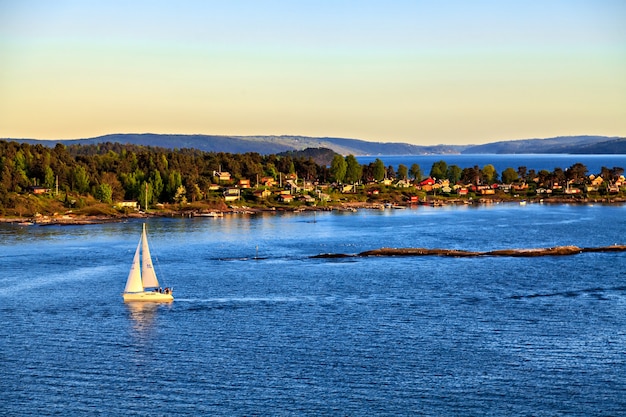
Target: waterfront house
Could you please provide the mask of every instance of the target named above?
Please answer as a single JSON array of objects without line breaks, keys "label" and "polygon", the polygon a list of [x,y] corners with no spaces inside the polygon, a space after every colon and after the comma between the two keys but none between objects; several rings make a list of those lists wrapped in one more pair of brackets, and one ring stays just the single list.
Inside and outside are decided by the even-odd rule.
[{"label": "waterfront house", "polygon": [[225,201],[227,202],[236,201],[240,199],[241,193],[239,188],[231,187],[229,187],[225,189],[223,193]]},{"label": "waterfront house", "polygon": [[122,202],[117,202],[116,205],[117,208],[128,208],[136,211],[137,210],[139,209],[137,201],[120,201]]}]

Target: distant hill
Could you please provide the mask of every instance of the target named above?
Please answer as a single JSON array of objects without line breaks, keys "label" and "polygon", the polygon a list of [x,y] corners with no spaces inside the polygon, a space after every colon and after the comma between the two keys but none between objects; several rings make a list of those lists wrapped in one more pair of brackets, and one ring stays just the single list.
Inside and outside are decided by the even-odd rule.
[{"label": "distant hill", "polygon": [[69,140],[5,139],[25,143],[53,146],[57,143],[68,145],[95,144],[108,142],[159,147],[169,149],[190,148],[208,152],[240,153],[255,152],[264,155],[303,150],[309,148],[326,148],[343,155],[352,154],[358,156],[381,155],[474,154],[538,154],[542,153],[591,154],[626,154],[626,137],[588,136],[567,136],[543,139],[530,139],[501,141],[480,145],[446,145],[422,146],[404,143],[384,142],[372,142],[355,139],[323,137],[289,136],[229,136],[207,135],[157,134],[146,133],[144,134],[113,134],[93,138]]},{"label": "distant hill", "polygon": [[460,153],[467,154],[579,154],[626,154],[626,138],[618,137],[594,136],[565,136],[543,139],[531,139],[504,141],[495,142],[482,145],[469,146]]},{"label": "distant hill", "polygon": [[403,143],[395,143],[371,142],[355,139],[321,137],[289,136],[225,136],[203,135],[156,134],[147,133],[143,134],[114,134],[85,139],[65,140],[11,139],[6,140],[32,144],[41,144],[45,146],[54,146],[57,142],[66,145],[79,144],[95,144],[108,142],[160,147],[170,149],[192,148],[208,152],[243,153],[254,152],[266,155],[292,151],[298,151],[308,148],[327,148],[343,155],[411,155],[434,154],[457,154],[468,146],[449,146],[445,145],[427,146],[421,146]]}]

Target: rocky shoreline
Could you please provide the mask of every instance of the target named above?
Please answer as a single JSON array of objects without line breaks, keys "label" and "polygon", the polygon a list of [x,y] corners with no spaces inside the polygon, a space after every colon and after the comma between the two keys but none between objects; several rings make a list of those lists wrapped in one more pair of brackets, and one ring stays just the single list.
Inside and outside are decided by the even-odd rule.
[{"label": "rocky shoreline", "polygon": [[[387,208],[398,209],[403,209],[422,205],[436,207],[455,205],[529,204],[596,204],[617,205],[626,204],[626,199],[620,198],[588,199],[553,198],[544,200],[507,200],[482,198],[474,200],[454,199],[431,200],[417,204],[398,203],[362,202],[343,202],[339,204],[330,206],[267,207],[232,206],[226,209],[217,209],[210,211],[214,216],[200,211],[190,210],[169,210],[161,211],[157,210],[147,213],[139,212],[111,215],[89,215],[77,213],[71,213],[48,215],[39,215],[34,217],[0,216],[0,223],[10,223],[24,225],[39,225],[43,226],[56,225],[85,225],[126,221],[130,219],[158,217],[221,217],[226,214],[253,214],[269,212],[274,213],[289,212],[326,211],[356,211],[361,209],[370,210],[379,210]],[[460,252],[457,256],[464,256]]]},{"label": "rocky shoreline", "polygon": [[404,248],[382,248],[363,252],[356,254],[323,254],[312,256],[312,258],[338,258],[361,257],[396,257],[419,256],[469,257],[482,257],[486,256],[515,257],[563,256],[574,255],[587,252],[626,252],[626,245],[619,245],[615,244],[610,246],[583,248],[576,246],[564,246],[545,248],[507,249],[481,252],[450,249]]}]

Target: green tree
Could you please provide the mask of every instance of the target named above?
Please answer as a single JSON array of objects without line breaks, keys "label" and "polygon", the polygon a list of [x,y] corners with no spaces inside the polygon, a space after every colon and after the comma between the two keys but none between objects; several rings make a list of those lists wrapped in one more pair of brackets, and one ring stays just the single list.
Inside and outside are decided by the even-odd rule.
[{"label": "green tree", "polygon": [[572,181],[575,183],[579,183],[586,178],[588,170],[584,164],[580,163],[575,163],[566,170],[566,175],[567,179]]},{"label": "green tree", "polygon": [[168,176],[167,182],[165,186],[165,193],[167,196],[168,200],[176,201],[175,200],[178,189],[182,186],[182,177],[180,172],[176,171],[171,171]]},{"label": "green tree", "polygon": [[160,201],[159,199],[164,189],[164,184],[160,173],[158,170],[154,170],[152,173],[150,181],[151,186],[153,190],[154,198],[156,202]]},{"label": "green tree", "polygon": [[457,165],[452,165],[448,167],[446,174],[446,178],[453,184],[455,184],[459,182],[461,178],[462,174],[462,169]]},{"label": "green tree", "polygon": [[420,181],[422,178],[422,173],[420,165],[416,163],[413,163],[410,169],[410,174],[414,180]]},{"label": "green tree", "polygon": [[386,170],[383,161],[378,158],[374,161],[374,163],[373,176],[374,180],[379,181],[383,180],[385,178]]},{"label": "green tree", "polygon": [[335,154],[331,162],[330,171],[332,177],[336,182],[341,183],[345,178],[347,170],[347,162],[340,154]]},{"label": "green tree", "polygon": [[399,164],[398,169],[397,176],[399,179],[406,180],[408,177],[408,167],[402,164]]},{"label": "green tree", "polygon": [[502,176],[502,182],[505,184],[510,184],[517,181],[519,179],[519,175],[517,171],[514,169],[510,167],[508,167],[503,171]]},{"label": "green tree", "polygon": [[490,164],[483,166],[482,173],[484,181],[488,184],[492,184],[497,181],[498,177],[498,176],[497,172],[494,166]]},{"label": "green tree", "polygon": [[174,197],[174,202],[178,203],[182,205],[187,203],[186,192],[186,188],[182,185],[180,185],[177,189],[175,194]]},{"label": "green tree", "polygon": [[345,181],[349,183],[356,183],[361,178],[362,172],[362,168],[361,166],[353,155],[348,155],[346,158],[347,168]]},{"label": "green tree", "polygon": [[[265,168],[265,175],[270,176],[275,179],[278,177],[278,172],[276,167],[274,163],[268,163]],[[344,159],[340,156],[338,157],[342,160]]]},{"label": "green tree", "polygon": [[441,160],[440,161],[433,163],[430,173],[430,177],[438,179],[442,179],[447,178],[447,164],[445,161]]},{"label": "green tree", "polygon": [[72,170],[72,176],[73,190],[78,192],[78,193],[82,194],[86,193],[89,189],[89,176],[86,170],[83,166],[79,165]]},{"label": "green tree", "polygon": [[50,166],[46,165],[44,168],[44,186],[49,189],[53,189],[55,185],[55,176],[53,171],[50,167]]},{"label": "green tree", "polygon": [[97,186],[95,190],[94,197],[98,200],[104,203],[112,203],[112,199],[113,191],[110,185],[105,183],[102,183]]}]

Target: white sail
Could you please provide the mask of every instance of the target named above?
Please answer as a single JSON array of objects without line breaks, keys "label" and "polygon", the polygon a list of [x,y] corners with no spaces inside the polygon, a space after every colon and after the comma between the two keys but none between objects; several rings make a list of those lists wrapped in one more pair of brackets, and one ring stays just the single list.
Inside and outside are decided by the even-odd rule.
[{"label": "white sail", "polygon": [[142,237],[142,244],[141,277],[143,284],[143,289],[150,288],[155,288],[159,287],[159,284],[153,265],[148,244],[147,236],[144,223]]},{"label": "white sail", "polygon": [[126,293],[142,292],[143,290],[141,275],[140,266],[140,257],[141,239],[137,246],[132,265],[129,273],[124,291]]},{"label": "white sail", "polygon": [[131,268],[126,284],[123,296],[125,302],[133,302],[137,301],[146,302],[171,302],[174,300],[171,289],[164,291],[154,289],[160,287],[153,267],[148,244],[146,229],[144,223],[142,234],[136,250]]}]

